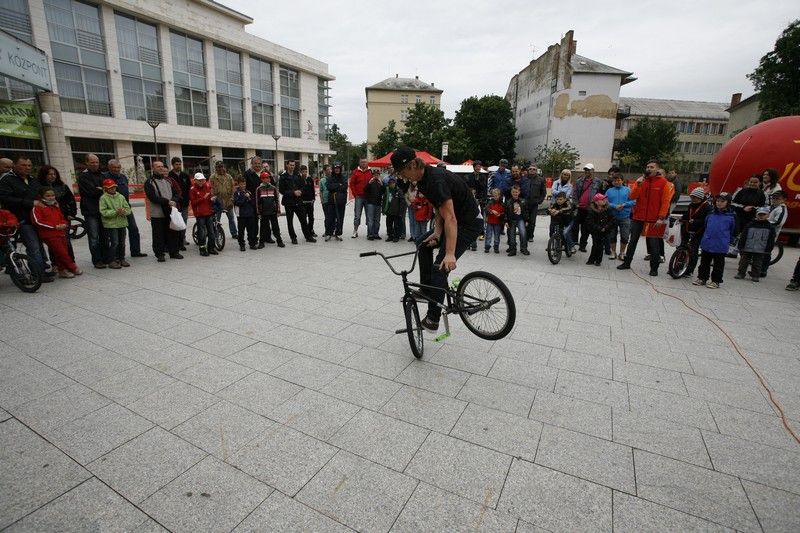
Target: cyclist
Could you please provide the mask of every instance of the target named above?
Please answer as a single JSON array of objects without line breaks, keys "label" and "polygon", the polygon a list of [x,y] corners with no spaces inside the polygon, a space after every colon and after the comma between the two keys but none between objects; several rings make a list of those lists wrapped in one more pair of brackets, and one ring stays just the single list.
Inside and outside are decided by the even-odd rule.
[{"label": "cyclist", "polygon": [[[400,177],[414,184],[435,207],[436,212],[433,230],[419,237],[420,284],[439,288],[427,292],[429,296],[441,305],[443,301],[449,272],[456,268],[456,260],[475,242],[483,227],[483,223],[477,201],[464,180],[444,168],[428,166],[410,147],[400,147],[391,155],[391,162]],[[426,316],[421,322],[422,326],[429,331],[438,330],[441,308],[430,301]],[[439,251],[434,261],[433,248],[439,247]]]}]

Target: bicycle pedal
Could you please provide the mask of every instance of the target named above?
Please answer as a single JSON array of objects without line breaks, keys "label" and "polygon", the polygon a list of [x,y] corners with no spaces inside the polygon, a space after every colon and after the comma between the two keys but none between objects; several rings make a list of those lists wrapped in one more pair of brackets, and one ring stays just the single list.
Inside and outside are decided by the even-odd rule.
[{"label": "bicycle pedal", "polygon": [[445,340],[449,337],[450,337],[450,333],[444,333],[435,337],[434,340],[436,342],[441,342]]}]

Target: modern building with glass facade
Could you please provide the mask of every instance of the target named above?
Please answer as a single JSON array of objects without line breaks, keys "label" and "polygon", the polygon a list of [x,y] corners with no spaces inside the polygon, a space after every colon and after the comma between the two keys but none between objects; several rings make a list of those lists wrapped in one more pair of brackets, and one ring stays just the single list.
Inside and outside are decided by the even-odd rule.
[{"label": "modern building with glass facade", "polygon": [[[253,19],[212,0],[161,1],[157,0],[0,0],[0,28],[45,51],[49,59],[54,92],[38,94],[39,109],[49,115],[49,124],[44,124],[45,147],[40,141],[2,137],[0,151],[4,156],[27,150],[37,162],[46,158],[66,175],[69,169],[79,168],[87,151],[98,153],[102,161],[116,157],[126,169],[135,169],[138,155],[145,170],[156,155],[163,159],[181,156],[187,169],[208,168],[219,158],[240,169],[247,168],[249,158],[258,155],[280,167],[286,159],[317,162],[331,154],[327,138],[329,122],[329,83],[332,79],[327,64],[245,32]],[[0,77],[0,100],[23,101],[34,95],[28,86]]]}]

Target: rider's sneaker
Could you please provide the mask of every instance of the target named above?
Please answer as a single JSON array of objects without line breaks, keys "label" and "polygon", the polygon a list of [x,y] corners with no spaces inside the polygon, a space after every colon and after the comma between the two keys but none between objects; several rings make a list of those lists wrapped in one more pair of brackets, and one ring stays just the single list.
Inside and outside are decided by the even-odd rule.
[{"label": "rider's sneaker", "polygon": [[420,324],[423,329],[433,332],[437,331],[439,327],[439,322],[433,320],[426,316],[426,317],[421,320]]},{"label": "rider's sneaker", "polygon": [[706,280],[703,280],[699,278],[692,282],[692,285],[698,286],[702,286],[706,284]]},{"label": "rider's sneaker", "polygon": [[719,283],[713,281],[707,284],[707,288],[712,289],[718,289],[719,287]]}]

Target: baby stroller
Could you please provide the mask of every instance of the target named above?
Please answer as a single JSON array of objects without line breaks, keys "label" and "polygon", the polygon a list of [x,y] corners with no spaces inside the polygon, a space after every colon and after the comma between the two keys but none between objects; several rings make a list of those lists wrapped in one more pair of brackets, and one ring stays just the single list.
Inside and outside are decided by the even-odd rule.
[{"label": "baby stroller", "polygon": [[19,221],[13,213],[7,210],[0,209],[0,267],[10,276],[13,283],[24,292],[32,293],[38,290],[42,282],[42,273],[37,269],[31,268],[29,257],[17,251],[17,235],[19,228]]}]

